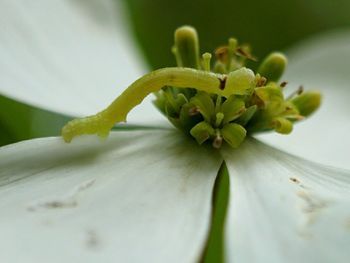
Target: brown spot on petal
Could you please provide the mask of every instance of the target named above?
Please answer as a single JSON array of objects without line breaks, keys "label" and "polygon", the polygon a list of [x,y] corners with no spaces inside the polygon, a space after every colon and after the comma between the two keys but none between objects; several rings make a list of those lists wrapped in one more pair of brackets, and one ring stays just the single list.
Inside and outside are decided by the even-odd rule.
[{"label": "brown spot on petal", "polygon": [[86,232],[86,246],[87,248],[92,250],[93,249],[97,249],[99,246],[100,245],[100,241],[96,231],[91,229]]},{"label": "brown spot on petal", "polygon": [[288,179],[290,179],[290,181],[291,181],[298,184],[301,182],[296,178],[292,177]]}]

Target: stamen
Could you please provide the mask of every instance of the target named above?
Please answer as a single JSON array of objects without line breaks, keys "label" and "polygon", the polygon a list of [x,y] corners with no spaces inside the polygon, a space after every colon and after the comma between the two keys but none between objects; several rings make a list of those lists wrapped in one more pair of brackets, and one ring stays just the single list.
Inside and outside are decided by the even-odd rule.
[{"label": "stamen", "polygon": [[284,81],[280,83],[280,87],[283,88],[287,86],[288,82],[286,81]]},{"label": "stamen", "polygon": [[246,51],[241,47],[237,47],[236,52],[237,55],[244,57],[248,59],[256,62],[257,60],[257,58],[252,55],[248,52]]},{"label": "stamen", "polygon": [[234,58],[236,47],[237,49],[237,44],[238,44],[237,40],[234,38],[230,38],[228,42],[228,52],[227,69],[229,71],[231,71],[231,65]]},{"label": "stamen", "polygon": [[304,87],[301,85],[300,85],[297,90],[296,90],[289,95],[286,99],[287,100],[289,100],[293,98],[298,95],[301,95],[304,91]]},{"label": "stamen", "polygon": [[222,96],[218,95],[217,96],[215,106],[215,112],[218,113],[221,107],[222,100]]},{"label": "stamen", "polygon": [[210,69],[211,57],[213,56],[209,53],[207,52],[202,55],[203,63],[203,69],[208,72],[210,72],[211,67]]},{"label": "stamen", "polygon": [[301,85],[302,86],[299,86],[297,93],[299,95],[301,95],[303,93],[304,89],[305,88]]},{"label": "stamen", "polygon": [[215,51],[215,53],[216,59],[224,63],[228,62],[227,61],[228,55],[228,47],[226,46],[220,46],[222,47],[218,47]]},{"label": "stamen", "polygon": [[224,118],[224,114],[222,112],[218,112],[216,115],[215,123],[215,127],[219,127],[221,125]]}]

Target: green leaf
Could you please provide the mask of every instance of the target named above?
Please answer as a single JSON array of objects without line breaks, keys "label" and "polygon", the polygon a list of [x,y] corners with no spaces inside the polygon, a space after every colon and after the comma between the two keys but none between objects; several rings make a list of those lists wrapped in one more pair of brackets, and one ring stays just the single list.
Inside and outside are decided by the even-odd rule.
[{"label": "green leaf", "polygon": [[236,148],[241,145],[241,144],[245,138],[247,133],[244,127],[238,124],[234,123],[228,123],[221,129],[221,133],[226,142],[231,146],[231,147]]},{"label": "green leaf", "polygon": [[0,115],[0,145],[10,144],[18,141],[47,136],[55,136],[59,135],[62,127],[70,118],[64,115],[36,108],[10,99],[0,95],[0,104],[1,108]]}]

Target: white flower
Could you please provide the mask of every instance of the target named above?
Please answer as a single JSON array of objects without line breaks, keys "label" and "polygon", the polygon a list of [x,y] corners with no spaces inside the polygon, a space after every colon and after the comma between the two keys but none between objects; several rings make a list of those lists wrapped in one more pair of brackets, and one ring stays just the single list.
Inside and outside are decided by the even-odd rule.
[{"label": "white flower", "polygon": [[[320,112],[308,122],[298,125],[292,136],[262,135],[262,139],[298,156],[293,156],[265,145],[253,139],[248,140],[237,150],[225,148],[220,152],[200,146],[170,128],[113,132],[104,143],[94,137],[79,138],[69,145],[63,143],[62,138],[41,138],[2,147],[0,153],[0,262],[194,262],[199,259],[205,245],[210,225],[212,191],[221,161],[226,160],[230,178],[230,198],[225,228],[225,255],[228,262],[347,262],[350,255],[350,172],[325,165],[349,168],[350,144],[348,137],[349,86],[348,62],[350,58],[349,34],[335,34],[312,41],[291,53],[291,64],[286,79],[321,89],[325,96],[325,102]],[[0,5],[1,20],[0,35],[0,93],[44,108],[78,116],[93,113],[102,108],[116,96],[115,86],[120,85],[119,92],[142,73],[129,51],[129,43],[120,37],[122,33],[113,18],[109,0],[101,1],[104,5],[90,6],[95,2],[49,1],[3,1]],[[130,122],[149,123],[157,113],[146,101],[130,118]]]}]

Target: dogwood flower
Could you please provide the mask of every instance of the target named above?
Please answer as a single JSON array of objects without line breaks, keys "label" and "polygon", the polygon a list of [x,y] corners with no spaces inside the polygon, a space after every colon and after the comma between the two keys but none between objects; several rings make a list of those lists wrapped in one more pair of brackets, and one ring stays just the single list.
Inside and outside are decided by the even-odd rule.
[{"label": "dogwood flower", "polygon": [[[215,181],[222,162],[226,163],[230,180],[230,197],[225,225],[225,257],[227,262],[346,262],[350,254],[350,176],[348,160],[350,144],[346,133],[350,125],[347,118],[349,111],[347,86],[349,77],[346,67],[350,52],[350,34],[345,32],[328,35],[311,41],[290,52],[290,66],[285,79],[321,89],[324,94],[325,102],[319,113],[309,121],[299,125],[291,136],[261,135],[260,139],[280,148],[276,149],[252,138],[248,139],[236,151],[224,146],[220,151],[201,146],[164,123],[156,128],[162,116],[146,102],[129,119],[130,123],[148,124],[153,122],[152,129],[144,129],[112,132],[106,141],[93,137],[79,137],[68,145],[60,137],[29,140],[0,148],[0,229],[0,262],[197,262],[201,257],[210,227],[212,194]],[[58,112],[79,116],[93,113],[102,108],[115,96],[114,85],[127,85],[141,73],[125,47],[120,53],[116,48],[123,45],[114,38],[120,36],[108,6],[100,10],[104,15],[95,18],[91,13],[97,6],[82,5],[87,9],[78,8],[74,2],[60,1],[53,4],[42,1],[40,6],[34,3],[7,1],[2,18],[7,22],[0,35],[5,38],[1,43],[1,93]],[[32,42],[26,43],[18,40],[30,33]],[[81,46],[74,40],[85,41],[86,45]],[[59,42],[71,38],[70,44]],[[40,10],[45,7],[46,14]]]}]

